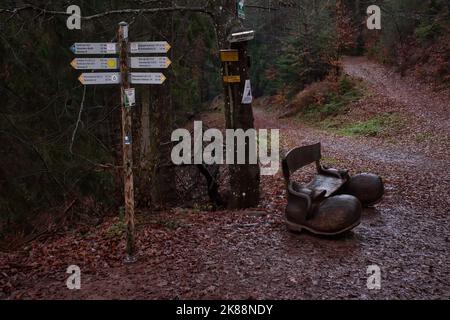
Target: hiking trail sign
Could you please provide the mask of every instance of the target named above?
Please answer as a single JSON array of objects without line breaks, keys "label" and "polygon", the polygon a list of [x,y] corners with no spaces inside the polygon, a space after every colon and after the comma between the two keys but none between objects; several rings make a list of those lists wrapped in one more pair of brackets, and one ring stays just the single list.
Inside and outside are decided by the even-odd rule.
[{"label": "hiking trail sign", "polygon": [[[102,73],[83,73],[78,79],[82,85],[97,85],[120,84],[122,77],[119,72],[104,72]],[[131,72],[130,74],[131,84],[149,84],[160,85],[165,82],[166,78],[163,73],[137,73]]]},{"label": "hiking trail sign", "polygon": [[118,70],[119,68],[119,63],[117,58],[75,58],[71,63],[71,65],[74,69],[79,70]]},{"label": "hiking trail sign", "polygon": [[169,58],[165,57],[132,57],[131,60],[131,68],[136,69],[164,69],[168,68],[171,64],[172,63]]},{"label": "hiking trail sign", "polygon": [[240,19],[244,19],[246,18],[245,9],[245,0],[237,0],[237,10],[238,16]]},{"label": "hiking trail sign", "polygon": [[133,54],[150,54],[150,53],[154,54],[167,53],[171,48],[170,44],[169,43],[165,41],[160,41],[162,42],[131,42],[130,45],[130,52]]},{"label": "hiking trail sign", "polygon": [[246,80],[245,83],[243,95],[242,102],[242,104],[250,104],[253,102],[253,98],[251,86],[251,82],[250,80]]},{"label": "hiking trail sign", "polygon": [[131,89],[126,89],[124,90],[125,96],[124,95],[125,101],[125,107],[128,108],[135,106],[136,102],[136,92],[134,88],[129,88]]},{"label": "hiking trail sign", "polygon": [[117,43],[74,43],[70,49],[75,55],[118,55],[118,57],[90,57],[73,59],[70,64],[75,70],[105,70],[114,72],[86,72],[81,74],[78,79],[82,85],[120,85],[122,112],[122,141],[125,212],[126,236],[126,255],[124,261],[128,263],[136,262],[135,233],[135,214],[133,164],[132,112],[132,108],[136,103],[136,90],[130,87],[130,84],[145,85],[162,85],[166,79],[165,74],[158,72],[131,72],[131,69],[166,69],[172,64],[168,57],[130,57],[130,54],[165,54],[172,48],[167,41],[145,42],[129,42],[129,24],[122,21],[119,26]]},{"label": "hiking trail sign", "polygon": [[121,80],[120,82],[121,77],[119,72],[109,72],[105,73],[82,73],[78,79],[82,85],[101,85],[116,84],[120,84]]},{"label": "hiking trail sign", "polygon": [[73,53],[77,55],[82,55],[109,54],[117,54],[118,52],[118,44],[116,43],[76,43],[70,48]]},{"label": "hiking trail sign", "polygon": [[165,82],[166,78],[163,73],[133,73],[132,71],[131,76],[131,83],[134,84],[162,84]]},{"label": "hiking trail sign", "polygon": [[[70,65],[77,70],[118,70],[120,67],[120,58],[76,58],[71,61]],[[121,46],[117,43],[76,43],[71,47],[71,51],[80,55],[97,55],[118,54]],[[134,69],[168,69],[172,62],[168,57],[163,56],[143,57],[139,56],[137,57],[127,57],[127,70]],[[91,72],[81,74],[78,80],[84,85],[102,85],[121,84],[123,78],[119,72]],[[127,52],[136,53],[165,53],[169,51],[171,47],[168,43],[164,41],[158,42],[133,42],[127,45]],[[167,78],[161,73],[139,72],[128,72],[132,84],[145,84],[160,85],[164,83]]]}]

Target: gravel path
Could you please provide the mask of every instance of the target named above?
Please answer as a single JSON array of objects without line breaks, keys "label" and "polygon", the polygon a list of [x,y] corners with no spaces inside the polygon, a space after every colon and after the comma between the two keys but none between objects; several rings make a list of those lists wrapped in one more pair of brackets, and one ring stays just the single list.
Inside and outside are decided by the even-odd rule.
[{"label": "gravel path", "polygon": [[361,79],[368,83],[376,93],[392,99],[397,102],[399,111],[412,114],[421,120],[424,126],[427,126],[436,130],[444,130],[449,131],[450,125],[450,90],[443,92],[434,92],[432,88],[412,77],[402,77],[388,68],[366,59],[362,57],[347,57],[342,60],[345,72],[350,75]]},{"label": "gravel path", "polygon": [[[154,216],[149,223],[138,229],[138,244],[141,255],[138,263],[132,266],[121,266],[120,256],[113,256],[123,248],[123,243],[105,242],[105,235],[98,233],[81,239],[75,234],[49,241],[43,246],[30,249],[34,254],[7,257],[8,261],[19,259],[22,265],[16,267],[17,283],[8,297],[108,299],[114,298],[167,299],[250,299],[450,299],[450,294],[449,169],[448,141],[438,140],[439,148],[431,148],[411,142],[394,143],[375,138],[359,138],[341,137],[302,125],[290,119],[278,120],[271,114],[257,108],[255,115],[258,128],[281,128],[283,150],[309,143],[322,142],[325,161],[337,166],[351,169],[352,173],[369,171],[382,175],[386,183],[387,193],[383,202],[374,209],[365,211],[362,224],[346,236],[333,239],[318,238],[308,234],[295,235],[287,232],[283,222],[285,200],[284,183],[281,175],[263,178],[264,199],[260,208],[243,212],[219,212],[215,213],[175,211]],[[435,118],[433,128],[440,128],[434,134],[441,135],[448,131],[448,105],[428,98],[429,92],[409,89],[409,84],[392,75],[386,75],[383,68],[361,59],[345,59],[344,64],[348,73],[359,75],[377,92],[399,103],[388,107],[421,119]],[[65,288],[65,268],[70,264],[79,264],[83,271],[82,290],[74,292]],[[367,267],[378,264],[382,272],[382,289],[373,291],[367,288]],[[167,228],[167,221],[176,222],[176,227]],[[154,222],[164,220],[166,228]],[[76,249],[78,255],[70,255],[68,251]],[[425,128],[432,125],[423,121]],[[29,275],[24,281],[20,275]],[[27,274],[21,268],[29,268]],[[427,100],[426,108],[421,104]],[[396,87],[389,89],[394,82]]]}]

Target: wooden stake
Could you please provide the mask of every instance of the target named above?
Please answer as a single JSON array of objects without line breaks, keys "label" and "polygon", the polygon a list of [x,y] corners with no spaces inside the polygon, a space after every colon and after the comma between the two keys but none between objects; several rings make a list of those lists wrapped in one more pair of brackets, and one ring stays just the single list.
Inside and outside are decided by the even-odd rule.
[{"label": "wooden stake", "polygon": [[125,263],[131,263],[136,262],[135,234],[134,193],[133,164],[132,143],[132,120],[131,107],[126,105],[125,90],[130,88],[129,73],[128,44],[128,24],[125,22],[120,22],[119,27],[118,37],[120,52],[121,93],[122,115],[123,158],[124,176],[125,215],[126,231],[126,252]]}]

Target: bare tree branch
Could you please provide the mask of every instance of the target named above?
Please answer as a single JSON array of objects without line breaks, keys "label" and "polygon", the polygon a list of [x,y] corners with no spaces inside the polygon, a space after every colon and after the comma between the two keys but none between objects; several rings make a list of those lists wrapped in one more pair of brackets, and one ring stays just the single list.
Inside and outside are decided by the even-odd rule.
[{"label": "bare tree branch", "polygon": [[[175,7],[157,8],[129,9],[112,10],[103,12],[88,16],[82,16],[81,19],[86,21],[93,20],[112,15],[129,14],[149,14],[167,12],[195,12],[204,13],[213,16],[212,12],[208,11],[207,6],[203,7],[195,7],[173,6]],[[28,4],[19,8],[7,9],[0,9],[0,14],[11,14],[14,16],[18,14],[23,11],[35,11],[42,15],[51,15],[72,16],[64,11],[60,11],[50,10],[36,6],[31,4]]]}]

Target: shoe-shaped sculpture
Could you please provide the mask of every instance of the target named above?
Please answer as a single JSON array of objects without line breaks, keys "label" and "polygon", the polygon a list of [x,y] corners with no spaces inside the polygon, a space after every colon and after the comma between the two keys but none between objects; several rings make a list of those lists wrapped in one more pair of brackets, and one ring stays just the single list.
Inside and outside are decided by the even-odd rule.
[{"label": "shoe-shaped sculpture", "polygon": [[342,193],[352,195],[358,198],[364,207],[370,207],[375,205],[381,201],[384,195],[384,184],[382,178],[376,175],[364,173],[365,174],[359,174],[352,177],[351,178],[344,187]]},{"label": "shoe-shaped sculpture", "polygon": [[[344,188],[352,180],[346,171],[341,171],[323,167],[320,162],[321,158],[321,144],[297,148],[289,152],[283,161],[283,173],[287,184],[288,202],[286,210],[286,222],[289,230],[299,232],[303,230],[307,230],[314,234],[328,236],[332,236],[341,234],[351,230],[360,224],[362,210],[362,206],[359,200],[354,196],[341,194]],[[312,163],[316,164],[318,174],[311,182],[305,185],[301,185],[291,179],[292,174],[304,167]]]}]

